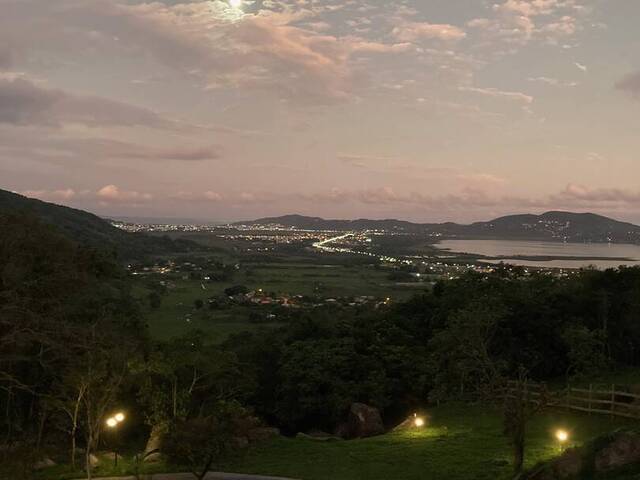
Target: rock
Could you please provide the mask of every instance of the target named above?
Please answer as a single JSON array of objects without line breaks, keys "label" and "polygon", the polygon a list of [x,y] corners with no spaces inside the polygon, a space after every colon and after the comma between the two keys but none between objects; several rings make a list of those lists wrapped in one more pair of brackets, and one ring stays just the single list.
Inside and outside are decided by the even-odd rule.
[{"label": "rock", "polygon": [[241,450],[246,448],[249,446],[250,442],[248,438],[243,436],[237,436],[239,437],[235,437],[231,438],[231,445],[235,448]]},{"label": "rock", "polygon": [[44,457],[35,463],[33,467],[35,470],[39,470],[55,466],[56,464],[54,461],[47,457]]},{"label": "rock", "polygon": [[347,421],[340,425],[336,431],[337,436],[350,439],[355,438],[364,438],[384,434],[385,430],[381,415],[378,409],[362,403],[355,403],[351,405]]},{"label": "rock", "polygon": [[328,434],[322,435],[318,435],[317,433],[311,434],[307,434],[300,432],[296,435],[297,440],[298,439],[308,440],[320,442],[342,441],[343,438],[336,436]]},{"label": "rock", "polygon": [[569,449],[554,462],[552,469],[555,474],[555,478],[562,479],[575,478],[583,471],[585,464],[581,452],[577,449]]},{"label": "rock", "polygon": [[247,436],[250,442],[258,442],[265,441],[280,435],[279,429],[270,427],[260,427],[249,430]]},{"label": "rock", "polygon": [[165,425],[154,425],[151,430],[145,449],[144,454],[143,461],[147,463],[153,463],[161,461],[161,454],[160,452],[163,440],[167,430]]},{"label": "rock", "polygon": [[597,452],[595,459],[595,468],[597,472],[604,472],[626,466],[631,464],[640,462],[640,435],[629,432],[615,433],[608,446]]},{"label": "rock", "polygon": [[546,464],[539,466],[528,472],[524,473],[517,478],[520,480],[565,480],[581,478],[581,475],[585,469],[585,465],[581,450],[576,448],[565,451],[561,456]]}]

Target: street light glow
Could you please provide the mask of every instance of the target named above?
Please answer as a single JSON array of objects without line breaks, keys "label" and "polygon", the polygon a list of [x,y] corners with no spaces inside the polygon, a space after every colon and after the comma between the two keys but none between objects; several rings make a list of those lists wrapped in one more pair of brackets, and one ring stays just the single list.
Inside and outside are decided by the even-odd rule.
[{"label": "street light glow", "polygon": [[420,417],[416,417],[414,420],[414,425],[419,428],[424,426],[424,419]]},{"label": "street light glow", "polygon": [[569,434],[567,431],[560,429],[556,431],[556,437],[559,442],[562,443],[566,442],[569,438]]},{"label": "street light glow", "polygon": [[106,420],[106,425],[110,428],[114,428],[117,426],[118,422],[114,417],[111,417]]},{"label": "street light glow", "polygon": [[118,413],[114,416],[115,420],[119,423],[124,421],[125,417],[125,416],[122,412]]}]

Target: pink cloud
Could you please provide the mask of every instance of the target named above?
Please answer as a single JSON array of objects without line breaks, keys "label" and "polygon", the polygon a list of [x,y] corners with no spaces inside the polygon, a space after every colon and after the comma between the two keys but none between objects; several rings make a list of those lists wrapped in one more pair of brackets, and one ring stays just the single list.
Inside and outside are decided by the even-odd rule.
[{"label": "pink cloud", "polygon": [[148,202],[153,198],[151,194],[134,191],[123,191],[118,186],[111,184],[103,187],[96,192],[96,197],[103,202],[132,203]]},{"label": "pink cloud", "polygon": [[432,40],[455,41],[461,40],[465,38],[466,34],[462,29],[453,25],[445,24],[433,24],[426,22],[404,22],[394,28],[392,33],[397,40],[405,42],[413,42],[421,40]]}]

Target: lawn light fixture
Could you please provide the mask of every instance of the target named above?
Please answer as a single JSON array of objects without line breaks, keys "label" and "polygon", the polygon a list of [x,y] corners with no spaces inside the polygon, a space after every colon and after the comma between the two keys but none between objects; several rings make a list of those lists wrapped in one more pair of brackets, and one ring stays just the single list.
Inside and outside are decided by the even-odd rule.
[{"label": "lawn light fixture", "polygon": [[418,416],[417,414],[418,413],[414,414],[414,418],[413,423],[415,427],[420,428],[424,426],[425,422],[423,418]]},{"label": "lawn light fixture", "polygon": [[[116,427],[125,420],[125,413],[119,412],[108,418],[105,422],[107,426],[114,432],[114,441],[117,437],[117,432]],[[117,468],[118,460],[118,451],[116,446],[114,453],[114,464]]]},{"label": "lawn light fixture", "polygon": [[556,431],[555,435],[557,440],[562,444],[568,441],[569,437],[569,433],[566,430],[560,429]]}]

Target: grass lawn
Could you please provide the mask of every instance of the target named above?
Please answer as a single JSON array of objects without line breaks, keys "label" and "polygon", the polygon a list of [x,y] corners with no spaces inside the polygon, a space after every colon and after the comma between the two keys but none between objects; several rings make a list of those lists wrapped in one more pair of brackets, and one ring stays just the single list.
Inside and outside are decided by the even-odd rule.
[{"label": "grass lawn", "polygon": [[[244,473],[285,476],[302,480],[415,480],[432,479],[436,480],[511,479],[511,450],[502,432],[502,420],[499,412],[478,407],[453,405],[432,409],[426,414],[427,422],[425,429],[392,433],[382,436],[363,440],[328,442],[280,438],[253,448],[241,463],[224,467],[228,470]],[[557,427],[571,431],[571,444],[578,445],[599,435],[623,427],[640,427],[638,423],[623,419],[589,415],[557,410],[541,414],[529,424],[527,452],[527,467],[560,454],[560,448],[553,435]],[[57,480],[74,477],[59,467],[41,478],[48,480]],[[124,474],[128,469],[122,468],[117,473]],[[155,472],[163,467],[154,467]],[[105,469],[102,473],[113,473]]]},{"label": "grass lawn", "polygon": [[[286,476],[306,480],[379,480],[400,479],[407,480],[438,479],[457,480],[486,479],[511,479],[511,450],[502,432],[501,414],[478,407],[450,406],[435,409],[429,413],[427,427],[421,430],[393,433],[379,437],[357,441],[328,443],[282,438],[253,450],[236,470],[247,473],[259,473]],[[535,418],[529,426],[527,451],[527,467],[556,455],[561,451],[553,435],[556,428],[564,428],[571,432],[571,444],[578,445],[603,433],[634,424],[628,420],[597,416],[582,415],[559,410],[545,413]]]}]

